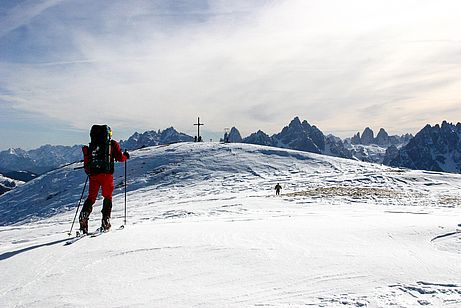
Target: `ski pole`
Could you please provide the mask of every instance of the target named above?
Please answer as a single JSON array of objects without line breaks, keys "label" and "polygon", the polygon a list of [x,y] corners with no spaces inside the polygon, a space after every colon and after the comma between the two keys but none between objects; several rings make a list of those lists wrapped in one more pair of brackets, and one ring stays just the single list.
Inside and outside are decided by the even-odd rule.
[{"label": "ski pole", "polygon": [[125,174],[124,189],[125,207],[124,225],[126,225],[127,221],[127,217],[126,219],[127,213],[127,162],[125,159],[125,171],[124,169]]},{"label": "ski pole", "polygon": [[85,182],[84,187],[82,191],[80,199],[76,211],[72,224],[71,228],[68,234],[70,237],[73,227],[73,226],[75,222],[76,217],[81,203],[81,201],[83,197],[84,191],[85,191],[89,176],[87,175]]}]

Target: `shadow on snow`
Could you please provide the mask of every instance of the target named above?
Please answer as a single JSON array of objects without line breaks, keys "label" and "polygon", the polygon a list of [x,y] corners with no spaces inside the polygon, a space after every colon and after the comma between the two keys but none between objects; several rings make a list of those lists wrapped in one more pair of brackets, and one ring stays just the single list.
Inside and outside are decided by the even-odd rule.
[{"label": "shadow on snow", "polygon": [[66,239],[62,239],[46,243],[39,244],[32,246],[23,248],[18,250],[7,252],[4,253],[0,255],[0,261],[5,260],[19,254],[32,250],[46,246],[50,246],[64,242],[68,240],[68,239],[64,238]]}]

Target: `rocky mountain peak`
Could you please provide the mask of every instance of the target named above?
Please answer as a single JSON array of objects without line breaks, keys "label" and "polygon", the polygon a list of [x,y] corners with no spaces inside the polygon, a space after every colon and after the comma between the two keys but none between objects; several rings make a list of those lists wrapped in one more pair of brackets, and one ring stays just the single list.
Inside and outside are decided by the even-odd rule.
[{"label": "rocky mountain peak", "polygon": [[234,143],[238,143],[242,142],[242,138],[240,133],[238,129],[236,127],[232,127],[229,133],[228,137],[228,141]]},{"label": "rocky mountain peak", "polygon": [[[299,118],[299,117],[296,116],[291,122],[290,121],[289,127],[297,127],[302,126],[302,124]],[[305,122],[307,123],[306,120]]]},{"label": "rocky mountain peak", "polygon": [[389,141],[389,137],[388,133],[383,129],[385,128],[381,128],[378,133],[374,141],[375,141],[375,143],[379,145],[384,146],[388,145],[390,143]]},{"label": "rocky mountain peak", "polygon": [[373,130],[368,127],[366,127],[362,134],[361,141],[362,144],[367,145],[374,143],[374,134]]},{"label": "rocky mountain peak", "polygon": [[372,129],[368,127],[366,127],[363,132],[361,136],[359,131],[351,138],[349,143],[353,145],[377,145],[381,147],[387,147],[391,145],[395,145],[399,147],[408,143],[411,138],[414,137],[410,134],[406,134],[401,136],[395,135],[390,136],[384,128],[381,128],[375,138],[374,133]]},{"label": "rocky mountain peak", "polygon": [[192,141],[193,139],[192,137],[185,134],[179,132],[175,129],[172,126],[161,131],[150,130],[140,134],[136,132],[125,141],[124,140],[120,141],[120,144],[123,149],[133,150],[134,149],[162,144],[166,144],[179,142]]},{"label": "rocky mountain peak", "polygon": [[388,134],[384,128],[380,128],[380,129],[376,137],[378,138],[380,136],[388,136]]},{"label": "rocky mountain peak", "polygon": [[259,130],[255,133],[250,134],[250,136],[246,137],[241,141],[244,143],[253,144],[269,146],[273,146],[274,143],[271,137],[265,133],[261,130]]},{"label": "rocky mountain peak", "polygon": [[351,143],[354,144],[361,144],[361,141],[360,132],[357,132],[351,139]]},{"label": "rocky mountain peak", "polygon": [[394,166],[436,171],[454,172],[461,173],[461,126],[459,122],[456,126],[443,120],[441,125],[437,124],[433,126],[427,125],[417,133],[415,137],[405,146],[401,148],[395,158],[390,161],[390,165]]}]

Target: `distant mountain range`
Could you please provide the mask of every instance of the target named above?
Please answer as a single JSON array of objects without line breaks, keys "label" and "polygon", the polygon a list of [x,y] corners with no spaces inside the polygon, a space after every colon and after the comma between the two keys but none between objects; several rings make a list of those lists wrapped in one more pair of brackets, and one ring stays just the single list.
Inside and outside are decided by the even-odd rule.
[{"label": "distant mountain range", "polygon": [[301,122],[299,118],[295,117],[288,126],[284,127],[281,132],[273,135],[269,137],[267,134],[260,130],[243,139],[242,142],[245,143],[263,145],[291,149],[333,156],[347,158],[352,158],[351,152],[345,148],[340,138],[335,137],[331,135],[325,136],[315,125],[311,125],[306,121]]},{"label": "distant mountain range", "polygon": [[130,137],[125,141],[120,141],[120,145],[122,149],[132,150],[150,146],[153,146],[181,142],[189,142],[194,141],[193,137],[177,131],[172,127],[170,127],[162,131],[158,130],[158,131],[151,130],[140,134],[141,133],[136,132]]},{"label": "distant mountain range", "polygon": [[39,148],[28,151],[20,149],[11,149],[0,152],[0,172],[5,175],[13,171],[27,171],[33,178],[33,174],[40,174],[51,170],[63,164],[76,161],[82,159],[81,145],[67,146],[60,146],[44,145]]},{"label": "distant mountain range", "polygon": [[397,167],[407,167],[405,168],[461,173],[461,123],[453,124],[444,121],[441,125],[434,125],[436,126],[427,125],[410,140],[408,144],[397,150],[390,148],[386,160],[386,164]]},{"label": "distant mountain range", "polygon": [[[9,178],[22,181],[28,181],[34,178],[39,174],[45,173],[66,164],[82,160],[82,145],[67,146],[57,145],[59,146],[45,145],[35,149],[28,151],[19,148],[6,150],[0,152],[0,173]],[[177,132],[173,127],[160,131],[147,131],[141,134],[136,132],[128,140],[120,142],[122,149],[126,149],[131,150],[149,146],[179,142],[193,141],[193,138],[185,134]]]},{"label": "distant mountain range", "polygon": [[378,163],[383,163],[386,158],[386,153],[389,147],[395,147],[398,149],[407,144],[413,137],[411,134],[405,134],[401,136],[395,135],[390,136],[383,127],[381,128],[375,138],[373,130],[366,126],[361,136],[359,132],[351,138],[345,138],[344,143],[345,147],[350,150],[354,158],[363,161]]},{"label": "distant mountain range", "polygon": [[395,135],[390,136],[383,127],[381,128],[375,138],[373,130],[366,126],[361,136],[359,132],[351,138],[344,141],[353,144],[370,145],[374,144],[379,146],[386,147],[393,145],[397,146],[399,145],[408,143],[411,138],[414,137],[410,134],[406,134],[401,136]]},{"label": "distant mountain range", "polygon": [[[390,136],[382,127],[376,136],[368,126],[364,131],[344,140],[332,135],[326,135],[317,127],[296,117],[279,132],[270,136],[260,130],[243,138],[237,128],[233,127],[222,141],[247,143],[291,149],[345,158],[386,164],[387,165],[417,169],[452,172],[461,173],[461,124],[454,125],[444,121],[442,125],[426,126],[414,137],[410,134]],[[56,146],[46,145],[36,149],[28,151],[20,149],[11,149],[0,152],[0,173],[12,180],[28,181],[41,174],[71,162],[82,160],[81,145],[67,146]],[[195,139],[191,136],[179,132],[172,127],[159,131],[147,131],[143,133],[136,132],[126,140],[120,141],[122,149],[134,150],[145,147],[180,142],[190,142]]]}]

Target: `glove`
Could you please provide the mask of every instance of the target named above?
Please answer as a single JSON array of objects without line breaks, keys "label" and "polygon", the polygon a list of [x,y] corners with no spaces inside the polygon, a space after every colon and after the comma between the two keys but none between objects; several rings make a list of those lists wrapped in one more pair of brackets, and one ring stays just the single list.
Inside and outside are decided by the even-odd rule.
[{"label": "glove", "polygon": [[126,149],[123,154],[124,154],[124,155],[128,160],[130,157],[130,155],[127,151]]}]

